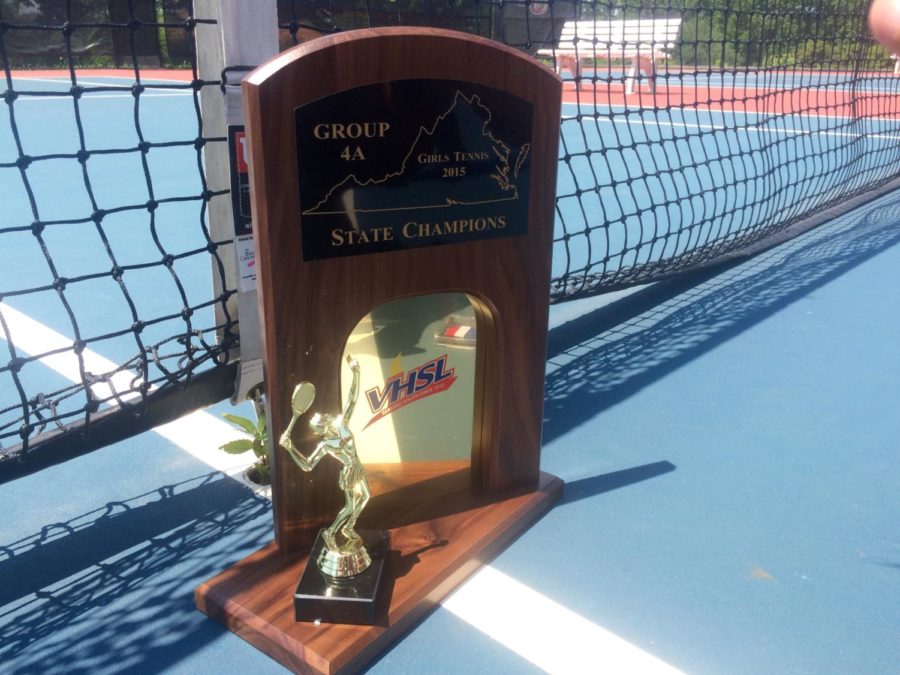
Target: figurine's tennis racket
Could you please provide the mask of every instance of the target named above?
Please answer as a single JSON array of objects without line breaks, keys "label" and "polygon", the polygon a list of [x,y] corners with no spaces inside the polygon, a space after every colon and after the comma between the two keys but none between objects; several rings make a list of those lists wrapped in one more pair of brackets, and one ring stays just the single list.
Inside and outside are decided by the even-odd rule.
[{"label": "figurine's tennis racket", "polygon": [[313,403],[316,393],[315,386],[310,382],[304,381],[296,386],[292,398],[292,408],[294,416],[298,417],[307,411]]},{"label": "figurine's tennis racket", "polygon": [[293,427],[301,415],[302,415],[309,409],[313,402],[316,394],[315,387],[311,382],[305,381],[296,386],[292,396],[292,409],[293,415],[287,428],[284,432],[286,436],[290,436]]}]

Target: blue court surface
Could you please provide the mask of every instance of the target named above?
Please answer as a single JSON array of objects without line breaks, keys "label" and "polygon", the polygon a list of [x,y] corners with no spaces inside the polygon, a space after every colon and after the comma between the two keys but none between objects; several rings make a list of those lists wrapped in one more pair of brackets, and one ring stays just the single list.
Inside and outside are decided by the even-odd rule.
[{"label": "blue court surface", "polygon": [[[741,264],[639,289],[631,293],[552,306],[546,376],[542,468],[566,480],[564,497],[554,508],[371,666],[371,673],[787,673],[791,674],[900,673],[900,248],[900,193],[896,191]],[[271,503],[216,465],[211,439],[156,430],[0,486],[0,673],[278,673],[282,667],[194,609],[193,588],[271,540]],[[195,148],[178,146],[151,161],[154,182],[163,197],[198,192]],[[110,268],[91,231],[59,227],[52,251],[71,276]],[[132,156],[116,155],[98,160],[95,182],[104,208],[148,200],[144,186],[125,173]],[[43,259],[25,232],[20,247],[0,249],[3,288],[29,288],[48,282]],[[69,137],[63,99],[15,104],[41,106],[27,152],[37,154]],[[99,336],[116,330],[113,294],[87,285],[70,289],[85,323]],[[61,334],[70,329],[53,293],[4,297],[3,302]],[[136,265],[154,250],[137,224],[147,215],[125,211],[107,228]],[[194,113],[190,94],[161,91],[147,102],[153,142],[173,137],[158,115]],[[98,145],[133,144],[134,119],[116,114],[85,125]],[[84,200],[82,176],[57,173],[35,180],[35,190]],[[179,271],[188,294],[210,296],[209,263],[199,256]],[[706,144],[727,155],[761,133],[726,132],[683,142]],[[163,277],[134,285],[149,314],[174,291]],[[0,192],[10,222],[32,222],[14,183],[3,181]],[[172,251],[189,251],[205,245],[199,230],[161,231]],[[887,143],[897,124],[871,119],[872,128],[827,129]],[[679,109],[657,133],[691,133],[707,122]],[[64,376],[36,362],[29,368],[35,392],[64,385]],[[131,357],[134,343],[99,340],[90,347],[112,360]],[[628,122],[595,126],[594,134],[650,133],[642,125]],[[46,220],[71,217],[58,200],[45,197]],[[15,158],[6,127],[0,124],[0,163]],[[97,105],[134,106],[130,94],[108,93]],[[196,418],[198,426],[232,407],[222,403]],[[806,129],[811,151],[833,137]],[[752,187],[758,169],[751,160],[740,167]],[[643,161],[625,158],[620,168],[625,176]],[[699,169],[682,180],[716,179]]]}]

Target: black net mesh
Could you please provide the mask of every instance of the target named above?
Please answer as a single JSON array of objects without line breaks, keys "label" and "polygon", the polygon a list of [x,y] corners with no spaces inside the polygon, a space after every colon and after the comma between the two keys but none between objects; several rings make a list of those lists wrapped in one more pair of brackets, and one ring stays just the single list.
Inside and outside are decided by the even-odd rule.
[{"label": "black net mesh", "polygon": [[[193,33],[202,20],[192,18],[190,2],[3,2],[0,6],[0,55],[5,73],[2,91],[8,120],[0,124],[0,190],[3,206],[0,239],[6,259],[0,279],[0,347],[9,357],[0,360],[0,458],[23,457],[37,441],[69,432],[71,448],[84,444],[96,420],[117,409],[126,428],[142,417],[172,388],[187,389],[201,372],[224,368],[236,338],[225,302],[233,290],[213,295],[210,267],[225,289],[225,270],[217,249],[227,243],[211,240],[206,216],[210,201],[228,195],[208,189],[202,155],[205,144],[225,139],[205,137],[199,102],[200,90],[220,84],[199,79]],[[159,119],[175,102],[179,117],[176,131]],[[188,66],[178,74],[152,70],[165,65]],[[24,68],[58,66],[49,73]],[[113,72],[83,68],[127,67]],[[44,325],[34,330],[32,317]]]},{"label": "black net mesh", "polygon": [[394,2],[279,1],[282,46],[334,31],[384,25],[429,25],[473,32],[526,51],[556,68],[566,80],[561,130],[552,303],[649,282],[709,265],[777,235],[810,216],[890,181],[900,169],[900,79],[893,74],[894,60],[872,40],[866,24],[867,2],[855,0],[703,0],[598,2],[561,0],[398,0]]},{"label": "black net mesh", "polygon": [[[894,73],[895,61],[871,40],[866,25],[867,2],[856,0],[661,0],[602,2],[566,0],[278,0],[281,48],[332,32],[382,25],[417,25],[456,29],[503,42],[543,60],[564,77],[551,302],[557,302],[678,275],[777,239],[815,215],[891,183],[900,168],[900,79]],[[208,21],[194,16],[191,2],[170,0],[44,3],[0,0],[0,46],[8,120],[0,130],[0,183],[4,204],[0,252],[8,257],[0,286],[0,330],[10,357],[0,368],[0,454],[20,457],[47,432],[75,422],[78,444],[103,408],[122,407],[130,415],[144,415],[167,388],[185,388],[205,372],[221,370],[238,339],[226,306],[227,288],[219,241],[211,239],[206,215],[211,201],[227,196],[206,186],[203,146],[225,139],[206,137],[198,100],[202,90],[220,84],[199,78],[194,29]],[[66,336],[63,344],[37,348],[16,332],[13,311],[34,315]],[[30,376],[37,360],[68,355],[81,382],[58,386]],[[176,136],[157,123],[168,114],[152,108],[162,96],[186,96]],[[90,107],[106,96],[125,100],[116,116],[92,121]],[[96,83],[85,68],[126,67],[125,80]],[[82,356],[93,348],[118,360],[95,373]],[[43,137],[59,125],[70,128],[67,142],[50,147]],[[128,143],[109,142],[103,132],[113,125],[127,126]],[[163,66],[187,68],[181,82],[150,69]],[[95,324],[89,317],[99,307],[115,319]],[[202,261],[206,280],[198,282],[189,267]],[[21,70],[58,67],[52,78]],[[128,159],[131,171],[107,162]],[[41,273],[18,275],[16,264]],[[171,239],[173,229],[191,236]],[[91,252],[78,248],[90,238]]]}]

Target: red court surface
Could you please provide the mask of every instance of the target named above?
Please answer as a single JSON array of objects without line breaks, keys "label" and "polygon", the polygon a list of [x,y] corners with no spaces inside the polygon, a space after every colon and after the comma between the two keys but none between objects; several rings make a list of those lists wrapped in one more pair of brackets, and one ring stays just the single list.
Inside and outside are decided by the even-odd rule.
[{"label": "red court surface", "polygon": [[565,82],[562,100],[567,103],[615,106],[638,109],[695,108],[701,107],[717,111],[743,113],[765,113],[775,115],[810,114],[838,117],[868,117],[896,119],[900,116],[900,96],[877,92],[856,91],[838,88],[833,85],[825,87],[800,87],[789,89],[770,89],[742,86],[713,87],[709,86],[682,86],[661,83],[652,94],[645,85],[635,88],[634,93],[626,95],[622,82],[583,83],[577,90],[573,82]]},{"label": "red court surface", "polygon": [[[156,69],[140,67],[141,79],[149,79],[172,80],[182,82],[189,82],[193,80],[193,72],[188,69]],[[102,77],[115,78],[134,78],[135,69],[126,69],[79,69],[75,71],[76,78]],[[38,69],[36,70],[15,70],[11,71],[14,78],[70,78],[70,71],[66,69]]]}]

